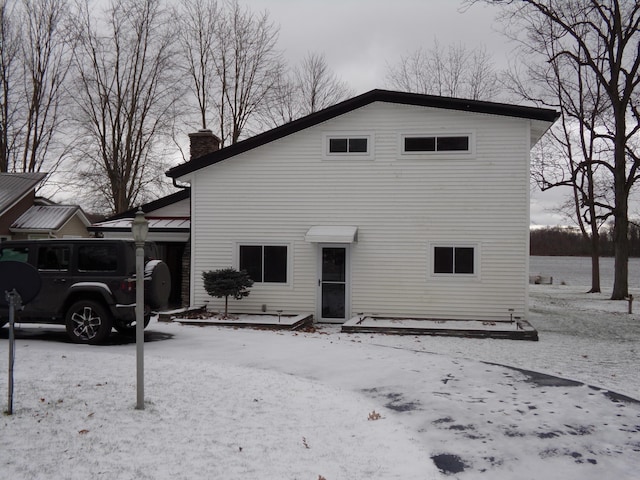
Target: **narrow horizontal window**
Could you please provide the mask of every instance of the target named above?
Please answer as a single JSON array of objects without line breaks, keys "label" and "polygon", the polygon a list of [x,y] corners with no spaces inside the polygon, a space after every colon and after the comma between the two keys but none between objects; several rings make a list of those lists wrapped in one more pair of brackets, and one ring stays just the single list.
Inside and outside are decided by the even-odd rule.
[{"label": "narrow horizontal window", "polygon": [[329,139],[329,153],[334,154],[338,153],[350,154],[352,153],[357,154],[368,153],[368,138],[364,137],[330,138]]},{"label": "narrow horizontal window", "polygon": [[413,153],[438,152],[468,152],[471,150],[470,145],[470,135],[442,136],[412,136],[403,136],[402,153],[412,154]]},{"label": "narrow horizontal window", "polygon": [[287,283],[287,266],[288,258],[287,246],[239,245],[239,269],[246,271],[249,276],[254,282],[261,283]]},{"label": "narrow horizontal window", "polygon": [[434,273],[437,274],[473,275],[475,272],[475,247],[464,247],[436,246],[433,250],[433,259]]}]

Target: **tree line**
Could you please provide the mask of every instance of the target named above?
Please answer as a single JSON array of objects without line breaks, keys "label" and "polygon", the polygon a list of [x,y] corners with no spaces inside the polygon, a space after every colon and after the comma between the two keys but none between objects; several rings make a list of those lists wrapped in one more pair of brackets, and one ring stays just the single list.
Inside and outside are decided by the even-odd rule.
[{"label": "tree line", "polygon": [[[561,112],[561,118],[535,152],[532,167],[533,179],[542,190],[564,186],[570,187],[572,215],[585,240],[589,242],[592,261],[591,292],[600,292],[600,275],[598,258],[605,248],[602,232],[612,233],[614,250],[614,281],[611,299],[618,300],[628,297],[628,269],[630,224],[629,217],[629,199],[640,176],[640,17],[640,3],[636,0],[579,0],[575,1],[545,0],[463,0],[468,7],[479,3],[498,6],[505,35],[514,41],[522,62],[510,69],[508,76],[510,87],[517,96],[539,105],[555,108]],[[611,220],[612,231],[601,229]]]},{"label": "tree line", "polygon": [[[168,188],[164,173],[177,158],[186,161],[190,155],[181,147],[189,132],[209,128],[220,138],[222,147],[322,109],[354,95],[354,91],[331,70],[323,53],[310,51],[298,64],[289,63],[278,43],[279,28],[267,11],[255,12],[235,0],[0,0],[0,172],[49,172],[48,187],[73,192],[75,200],[94,212],[109,214],[120,213],[163,194]],[[386,83],[399,90],[489,100],[498,92],[497,74],[488,53],[480,47],[470,50],[463,45],[443,47],[436,42],[433,48],[419,48],[388,67]]]},{"label": "tree line", "polygon": [[[541,256],[582,256],[587,257],[591,256],[591,244],[589,239],[584,237],[579,228],[571,227],[545,227],[530,230],[530,255]],[[600,231],[601,256],[613,257],[615,253],[615,247],[612,227],[608,225]],[[640,226],[632,222],[629,231],[629,247],[630,257],[640,257]]]},{"label": "tree line", "polygon": [[0,0],[0,172],[48,172],[62,179],[59,188],[74,192],[76,200],[97,212],[118,213],[156,197],[166,183],[164,172],[181,152],[181,142],[191,130],[210,129],[219,136],[223,147],[248,136],[326,107],[352,95],[351,91],[329,68],[322,52],[309,52],[299,65],[288,65],[277,45],[278,28],[266,12],[256,13],[235,0],[109,0]]}]

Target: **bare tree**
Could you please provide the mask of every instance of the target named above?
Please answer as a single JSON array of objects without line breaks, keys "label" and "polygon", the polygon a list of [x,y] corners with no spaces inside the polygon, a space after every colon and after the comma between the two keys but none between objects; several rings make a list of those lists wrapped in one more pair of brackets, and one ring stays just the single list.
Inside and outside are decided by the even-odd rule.
[{"label": "bare tree", "polygon": [[442,48],[436,40],[432,49],[426,50],[419,48],[406,56],[402,56],[397,65],[387,65],[387,80],[393,88],[411,92],[444,96],[489,100],[497,96],[500,92],[498,77],[491,58],[484,47],[470,50],[462,44],[451,45],[446,49]]},{"label": "bare tree", "polygon": [[217,54],[217,39],[216,30],[218,26],[217,21],[220,11],[216,0],[193,0],[182,2],[175,15],[179,25],[177,33],[180,40],[181,54],[187,74],[190,80],[189,89],[196,100],[200,119],[200,128],[208,129],[209,115],[215,115],[212,108],[217,76],[214,59]]},{"label": "bare tree", "polygon": [[519,98],[560,109],[562,118],[550,131],[549,135],[539,145],[532,158],[532,177],[542,191],[563,186],[572,189],[569,199],[560,209],[577,223],[581,233],[591,247],[592,271],[590,292],[600,292],[600,229],[613,213],[613,203],[608,193],[611,187],[601,163],[611,160],[611,150],[601,139],[591,133],[599,121],[603,106],[603,95],[601,85],[594,79],[592,70],[567,61],[556,53],[557,43],[549,40],[555,34],[552,23],[543,21],[527,35],[527,41],[518,48],[518,57],[523,59],[524,72],[515,68],[508,74],[510,88]]},{"label": "bare tree", "polygon": [[640,131],[640,3],[628,0],[585,0],[566,2],[539,0],[505,0],[498,2],[487,0],[465,0],[467,5],[481,2],[504,5],[504,23],[519,29],[511,34],[526,43],[530,40],[529,36],[537,37],[539,32],[545,32],[547,44],[553,44],[553,56],[549,60],[573,67],[573,74],[569,68],[561,81],[570,83],[580,68],[590,72],[589,78],[596,84],[602,93],[601,100],[597,100],[595,121],[591,124],[588,113],[583,116],[590,135],[608,144],[612,154],[610,159],[602,158],[589,160],[608,172],[612,179],[613,193],[612,213],[614,221],[615,269],[612,299],[625,299],[628,295],[629,222],[628,215],[629,194],[638,177],[639,160],[635,144]]},{"label": "bare tree", "polygon": [[353,94],[351,90],[345,82],[339,79],[335,73],[331,71],[326,61],[324,54],[319,53],[309,52],[302,61],[299,67],[295,69],[294,74],[299,95],[300,116],[303,116],[320,110],[344,100]]},{"label": "bare tree", "polygon": [[261,123],[268,128],[272,128],[293,121],[301,116],[301,110],[299,102],[300,98],[299,91],[296,83],[290,72],[283,68],[280,71],[274,84],[260,110]]},{"label": "bare tree", "polygon": [[325,108],[351,97],[353,93],[352,89],[331,70],[324,55],[320,53],[309,52],[303,59],[299,65],[288,71],[282,71],[264,105],[262,115],[265,123],[270,126],[277,126],[283,124]]},{"label": "bare tree", "polygon": [[94,13],[87,2],[80,6],[75,24],[80,45],[75,54],[77,77],[74,89],[77,109],[77,131],[83,141],[83,146],[77,150],[81,187],[91,194],[95,208],[107,209],[115,213],[122,212],[153,196],[152,187],[160,184],[165,167],[162,154],[163,142],[170,131],[175,112],[176,98],[180,94],[175,69],[175,56],[169,11],[163,8],[160,0],[112,0],[104,15],[102,23],[94,21]]},{"label": "bare tree", "polygon": [[280,53],[276,48],[278,37],[278,29],[266,12],[257,14],[242,5],[236,0],[182,0],[179,5],[178,14],[182,53],[187,60],[187,70],[191,81],[190,86],[198,105],[201,128],[209,128],[209,114],[217,125],[222,145],[234,144],[246,133],[248,128],[259,128],[259,111],[280,77],[283,66]]},{"label": "bare tree", "polygon": [[216,53],[213,57],[217,75],[218,88],[216,104],[219,121],[220,136],[223,143],[236,143],[247,127],[249,123],[257,114],[261,104],[274,86],[282,67],[281,54],[276,48],[278,29],[266,13],[255,14],[239,4],[237,0],[230,0],[225,3],[225,11],[219,15],[216,31]]},{"label": "bare tree", "polygon": [[14,119],[16,115],[16,106],[13,99],[14,81],[18,80],[15,73],[18,53],[20,48],[20,40],[14,14],[15,6],[13,2],[1,1],[0,6],[0,124],[0,172],[7,172],[9,167],[9,160],[13,147],[13,131],[16,127]]},{"label": "bare tree", "polygon": [[40,171],[45,167],[50,172],[55,171],[61,160],[68,151],[68,142],[60,142],[61,130],[65,123],[62,110],[66,100],[64,86],[70,66],[73,45],[68,36],[65,23],[68,17],[67,1],[63,0],[24,0],[20,3],[7,1],[0,2],[0,111],[0,171],[14,171],[29,172]]}]

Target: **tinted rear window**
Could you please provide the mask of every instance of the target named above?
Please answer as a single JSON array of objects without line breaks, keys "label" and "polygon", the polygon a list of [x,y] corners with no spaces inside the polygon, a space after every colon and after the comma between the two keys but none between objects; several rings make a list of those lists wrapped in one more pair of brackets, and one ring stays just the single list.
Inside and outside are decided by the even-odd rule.
[{"label": "tinted rear window", "polygon": [[78,270],[86,272],[115,272],[117,269],[117,250],[115,245],[87,245],[87,246],[78,246]]},{"label": "tinted rear window", "polygon": [[59,246],[40,246],[38,249],[38,254],[37,267],[39,270],[60,271],[64,271],[68,270],[70,261],[70,248],[67,246]]}]

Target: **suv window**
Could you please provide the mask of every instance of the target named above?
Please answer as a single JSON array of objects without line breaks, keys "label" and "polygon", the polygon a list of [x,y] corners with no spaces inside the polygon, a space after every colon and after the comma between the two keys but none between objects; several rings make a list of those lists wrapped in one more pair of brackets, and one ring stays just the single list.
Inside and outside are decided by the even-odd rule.
[{"label": "suv window", "polygon": [[115,272],[117,269],[117,253],[115,245],[89,245],[87,246],[80,246],[78,249],[78,270],[84,272]]},{"label": "suv window", "polygon": [[37,266],[38,270],[61,271],[69,270],[70,254],[70,248],[63,246],[40,246],[38,250],[38,255]]},{"label": "suv window", "polygon": [[28,247],[7,247],[0,250],[0,261],[11,261],[28,262],[28,257],[29,251]]}]

